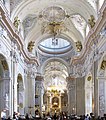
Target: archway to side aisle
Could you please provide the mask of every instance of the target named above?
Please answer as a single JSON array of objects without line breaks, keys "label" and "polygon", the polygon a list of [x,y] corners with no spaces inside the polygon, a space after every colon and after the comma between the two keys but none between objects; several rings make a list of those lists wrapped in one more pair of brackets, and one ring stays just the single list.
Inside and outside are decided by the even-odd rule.
[{"label": "archway to side aisle", "polygon": [[6,114],[8,115],[9,113],[10,103],[9,99],[10,101],[10,88],[9,90],[10,86],[9,71],[9,69],[7,61],[5,57],[1,54],[0,55],[0,113],[2,110],[6,110]]}]

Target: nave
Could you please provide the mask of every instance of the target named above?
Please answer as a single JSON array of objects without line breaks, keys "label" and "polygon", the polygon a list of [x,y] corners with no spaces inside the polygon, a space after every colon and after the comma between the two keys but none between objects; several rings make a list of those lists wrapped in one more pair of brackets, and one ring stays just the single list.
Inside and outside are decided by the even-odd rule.
[{"label": "nave", "polygon": [[92,120],[96,119],[101,120],[106,120],[105,115],[106,117],[106,0],[0,0],[0,115],[0,119],[4,120],[7,119],[56,119],[60,120],[67,119],[74,120],[78,119],[83,120]]}]

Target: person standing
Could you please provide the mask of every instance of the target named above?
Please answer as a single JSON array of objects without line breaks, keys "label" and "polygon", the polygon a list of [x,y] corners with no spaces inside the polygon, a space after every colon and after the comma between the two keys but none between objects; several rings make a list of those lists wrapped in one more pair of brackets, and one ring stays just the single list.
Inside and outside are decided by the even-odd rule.
[{"label": "person standing", "polygon": [[1,113],[1,120],[6,120],[6,110],[2,110]]}]

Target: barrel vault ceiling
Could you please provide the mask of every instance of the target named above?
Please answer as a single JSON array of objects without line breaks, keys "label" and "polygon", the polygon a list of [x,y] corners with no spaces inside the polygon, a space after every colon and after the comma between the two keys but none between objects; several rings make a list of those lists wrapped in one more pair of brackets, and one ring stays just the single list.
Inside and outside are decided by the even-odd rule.
[{"label": "barrel vault ceiling", "polygon": [[[83,47],[90,29],[89,22],[88,24],[88,19],[90,19],[90,16],[93,15],[95,20],[96,21],[98,17],[97,13],[102,4],[103,4],[104,0],[10,0],[11,2],[11,20],[13,21],[16,16],[18,16],[23,27],[21,28],[24,33],[23,39],[25,44],[26,49],[28,44],[32,40],[35,44],[35,49],[38,49],[39,43],[40,45],[40,49],[42,49],[43,51],[40,51],[40,54],[44,55],[44,47],[41,46],[44,45],[43,41],[49,38],[50,38],[54,37],[53,30],[55,29],[52,29],[51,24],[54,25],[58,33],[56,37],[59,38],[67,40],[67,45],[70,44],[74,49],[75,47],[75,43],[78,41],[82,42],[81,43]],[[55,77],[59,79],[59,76],[61,80],[59,83],[64,85],[65,87],[66,85],[67,84],[63,81],[66,79],[68,72],[65,67],[61,62],[56,61],[55,64],[52,62],[47,63],[44,70],[44,75],[46,80],[45,83],[50,86],[53,82],[53,84],[57,84],[52,81],[53,79],[56,81]],[[52,46],[50,43],[49,45],[47,40],[45,43],[47,43],[45,47],[49,47],[51,50],[50,46]],[[53,55],[53,51],[50,52],[50,50],[48,52]],[[61,45],[60,44],[59,48],[65,46]],[[55,22],[56,26],[55,26],[53,22]],[[45,50],[47,53],[47,48]],[[71,51],[71,47],[70,48],[69,50]],[[62,48],[62,52],[64,53],[63,50]],[[71,53],[69,53],[70,55],[71,57]],[[56,66],[58,66],[58,70],[57,68]]]}]

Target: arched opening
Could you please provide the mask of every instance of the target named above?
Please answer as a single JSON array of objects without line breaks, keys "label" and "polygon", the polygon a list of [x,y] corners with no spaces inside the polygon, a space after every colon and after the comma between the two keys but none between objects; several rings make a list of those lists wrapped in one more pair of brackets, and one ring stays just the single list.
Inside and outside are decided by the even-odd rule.
[{"label": "arched opening", "polygon": [[9,96],[10,92],[9,88],[10,86],[9,71],[8,65],[6,59],[3,55],[0,54],[0,112],[2,110],[6,110],[6,113],[8,116],[9,112],[9,107],[10,109],[9,104],[10,106],[9,101],[10,103],[9,98],[10,94]]},{"label": "arched opening", "polygon": [[92,77],[90,74],[86,79],[85,84],[85,112],[86,114],[90,114],[92,112],[93,108],[93,90]]},{"label": "arched opening", "polygon": [[43,104],[48,107],[46,107],[45,110],[46,113],[50,112],[53,116],[56,112],[57,114],[63,111],[67,110],[67,104],[68,100],[67,95],[67,90],[66,88],[67,84],[66,79],[68,75],[68,70],[66,66],[66,65],[61,62],[57,60],[52,59],[54,60],[49,61],[45,67],[44,70],[44,86],[45,90],[44,95],[47,97],[44,97],[44,102]]},{"label": "arched opening", "polygon": [[23,99],[24,93],[23,80],[22,75],[20,74],[18,74],[17,81],[17,103],[18,107],[18,111],[22,116],[24,113],[24,97]]}]

